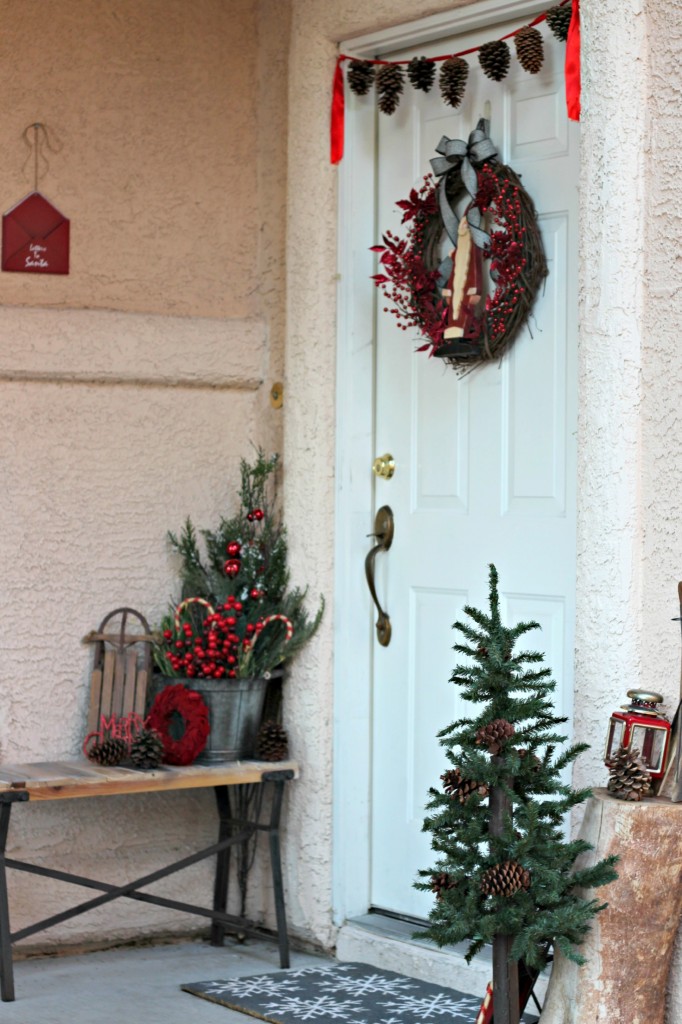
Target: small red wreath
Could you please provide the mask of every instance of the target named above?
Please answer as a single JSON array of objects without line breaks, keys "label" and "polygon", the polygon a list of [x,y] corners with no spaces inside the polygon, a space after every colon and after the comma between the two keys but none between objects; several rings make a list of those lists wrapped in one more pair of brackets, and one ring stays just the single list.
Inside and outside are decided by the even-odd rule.
[{"label": "small red wreath", "polygon": [[[183,684],[175,684],[166,687],[158,694],[152,706],[148,720],[148,728],[153,728],[161,735],[164,751],[163,759],[167,764],[182,765],[190,765],[205,748],[210,731],[209,714],[208,709],[199,693],[188,689]],[[176,741],[170,734],[170,723],[176,713],[184,721],[184,731],[182,737]]]}]

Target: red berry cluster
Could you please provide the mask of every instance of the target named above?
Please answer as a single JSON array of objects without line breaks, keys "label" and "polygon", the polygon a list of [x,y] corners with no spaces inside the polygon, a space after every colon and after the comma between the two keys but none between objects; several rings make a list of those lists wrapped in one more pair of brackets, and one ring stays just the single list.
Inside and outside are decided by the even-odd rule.
[{"label": "red berry cluster", "polygon": [[489,252],[491,277],[495,283],[495,292],[485,300],[490,342],[496,342],[507,331],[509,319],[525,290],[523,286],[523,276],[527,261],[524,254],[524,237],[527,229],[521,224],[520,186],[508,180],[500,181],[486,164],[479,171],[479,191],[485,194],[488,208],[493,210],[498,229],[492,232]]},{"label": "red berry cluster", "polygon": [[166,629],[163,633],[168,660],[173,670],[191,678],[236,678],[240,652],[247,652],[263,628],[262,620],[244,625],[238,621],[244,616],[244,605],[230,595],[225,603],[217,608],[215,612],[206,616],[197,632],[189,622],[181,624],[179,632],[173,629]]},{"label": "red berry cluster", "polygon": [[424,233],[429,222],[438,213],[437,186],[431,175],[427,175],[420,190],[412,189],[408,200],[400,200],[397,204],[403,211],[402,223],[411,222],[404,240],[389,231],[382,236],[384,244],[372,247],[372,251],[380,253],[379,261],[383,272],[372,276],[376,286],[382,288],[385,297],[392,305],[383,310],[396,317],[397,325],[403,332],[414,327],[429,340],[417,350],[435,349],[442,343],[447,317],[447,306],[437,290],[439,275],[438,269],[428,270],[424,260]]}]

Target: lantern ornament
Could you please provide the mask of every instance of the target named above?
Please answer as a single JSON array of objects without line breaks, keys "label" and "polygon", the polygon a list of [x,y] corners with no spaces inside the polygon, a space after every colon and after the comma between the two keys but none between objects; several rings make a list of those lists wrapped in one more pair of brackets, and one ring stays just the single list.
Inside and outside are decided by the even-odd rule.
[{"label": "lantern ornament", "polygon": [[605,761],[608,766],[621,748],[632,751],[638,751],[652,779],[661,779],[665,771],[671,730],[671,724],[663,712],[656,706],[662,703],[663,697],[659,694],[651,691],[627,690],[630,703],[611,715],[607,737]]}]

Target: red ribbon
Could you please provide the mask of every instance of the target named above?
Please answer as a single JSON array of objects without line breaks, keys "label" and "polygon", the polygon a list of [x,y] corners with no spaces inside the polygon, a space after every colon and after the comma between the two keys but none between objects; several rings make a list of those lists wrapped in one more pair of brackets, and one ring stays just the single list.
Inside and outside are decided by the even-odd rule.
[{"label": "red ribbon", "polygon": [[565,78],[567,111],[569,119],[579,121],[581,110],[581,83],[580,60],[580,23],[579,0],[573,0],[572,13],[568,32],[565,62]]},{"label": "red ribbon", "polygon": [[345,113],[344,80],[342,66],[343,56],[338,56],[333,82],[331,113],[331,151],[330,156],[332,164],[337,164],[342,160],[344,149]]}]

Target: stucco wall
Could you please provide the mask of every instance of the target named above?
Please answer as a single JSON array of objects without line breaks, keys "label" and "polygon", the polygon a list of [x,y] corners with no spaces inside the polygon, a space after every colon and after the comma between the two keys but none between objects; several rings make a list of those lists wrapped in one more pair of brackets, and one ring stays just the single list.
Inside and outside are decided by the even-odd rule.
[{"label": "stucco wall", "polygon": [[[0,273],[0,463],[4,491],[0,509],[1,622],[0,669],[0,755],[3,760],[51,759],[77,754],[83,739],[92,653],[79,642],[114,606],[133,605],[155,622],[174,592],[175,578],[165,534],[190,514],[198,525],[213,525],[233,500],[240,456],[249,454],[253,442],[281,450],[281,414],[270,409],[269,386],[282,375],[284,315],[286,56],[281,44],[288,32],[288,5],[277,0],[155,0],[94,3],[89,0],[1,0],[0,79],[2,86],[0,181],[4,211],[33,188],[33,162],[21,134],[33,121],[44,123],[57,152],[46,152],[38,187],[71,219],[71,273],[63,277]],[[56,858],[84,875],[134,878],[216,836],[213,801],[207,794],[23,808],[14,817],[9,841],[14,852],[48,862]],[[117,905],[38,935],[40,944],[199,928],[197,919],[153,908]],[[72,888],[20,876],[12,878],[12,925],[17,928],[74,900]],[[181,876],[187,895],[199,903],[210,899],[210,865],[203,864]]]}]

